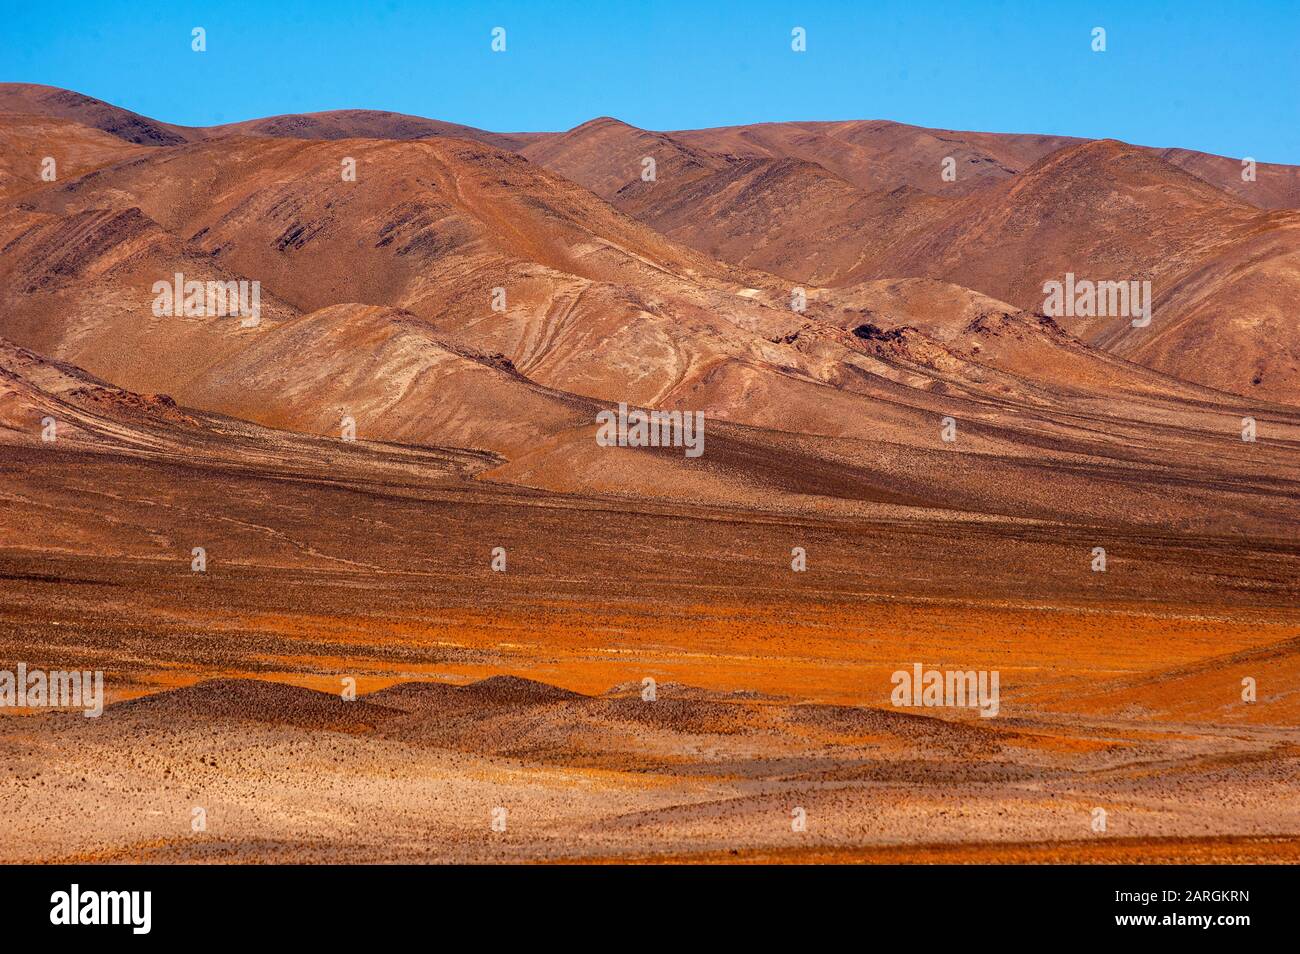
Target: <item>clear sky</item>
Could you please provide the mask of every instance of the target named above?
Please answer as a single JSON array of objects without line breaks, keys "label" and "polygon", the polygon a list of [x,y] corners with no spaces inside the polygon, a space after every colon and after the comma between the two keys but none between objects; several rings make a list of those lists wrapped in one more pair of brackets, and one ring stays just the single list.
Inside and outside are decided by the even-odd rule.
[{"label": "clear sky", "polygon": [[[651,0],[637,3],[553,0],[477,3],[335,0],[188,3],[141,0],[0,0],[0,79],[68,87],[165,121],[203,125],[291,112],[360,107],[395,110],[502,131],[562,130],[605,114],[654,130],[785,120],[884,119],[954,129],[1072,134],[1300,164],[1300,0],[1127,0],[1123,2],[883,0],[718,3]],[[207,53],[191,51],[191,28],[206,28]],[[791,51],[791,29],[807,30],[807,52]],[[491,52],[491,30],[506,28],[506,52]],[[1106,28],[1107,52],[1093,53],[1091,31]]]}]

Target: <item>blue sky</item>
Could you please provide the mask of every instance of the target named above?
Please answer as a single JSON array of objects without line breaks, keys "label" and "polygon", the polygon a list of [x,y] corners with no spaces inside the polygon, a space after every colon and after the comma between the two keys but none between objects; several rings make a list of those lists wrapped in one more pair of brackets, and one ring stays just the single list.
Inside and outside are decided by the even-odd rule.
[{"label": "blue sky", "polygon": [[[264,0],[260,2],[152,3],[147,0],[68,0],[53,7],[28,0],[4,0],[0,79],[68,87],[162,120],[199,126],[281,113],[352,107],[389,109],[504,131],[563,129],[606,114],[646,128],[669,129],[796,119],[887,119],[945,128],[1113,137],[1144,145],[1180,146],[1264,161],[1300,163],[1300,0],[1069,2],[946,2],[942,0],[712,3],[647,0],[637,3],[469,3]],[[207,29],[207,53],[191,52],[191,27]],[[1098,25],[1107,30],[1107,52],[1091,52],[1091,30]],[[807,29],[808,52],[791,52],[790,30]],[[491,29],[506,28],[506,53],[490,52]]]}]

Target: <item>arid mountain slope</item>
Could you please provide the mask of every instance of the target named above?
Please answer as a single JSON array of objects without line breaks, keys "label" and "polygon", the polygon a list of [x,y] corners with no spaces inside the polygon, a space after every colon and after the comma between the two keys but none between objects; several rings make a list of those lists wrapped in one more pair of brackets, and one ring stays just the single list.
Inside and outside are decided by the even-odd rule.
[{"label": "arid mountain slope", "polygon": [[23,194],[52,182],[72,178],[144,151],[145,147],[132,145],[115,136],[70,120],[41,116],[0,114],[0,201],[12,199],[20,201]]},{"label": "arid mountain slope", "polygon": [[[609,400],[654,401],[715,354],[758,358],[774,350],[772,341],[798,328],[784,282],[714,262],[616,211],[583,189],[506,152],[458,140],[317,142],[243,138],[163,150],[45,192],[37,210],[12,223],[7,263],[17,278],[6,287],[19,297],[44,296],[61,283],[57,273],[40,282],[29,276],[44,269],[55,252],[77,268],[118,269],[112,290],[145,306],[153,282],[171,276],[179,259],[190,256],[189,269],[259,278],[268,294],[304,313],[345,301],[400,307],[439,325],[452,343],[487,353],[501,352],[541,384]],[[156,262],[147,265],[148,255],[122,255],[122,237],[89,227],[107,215],[138,228],[159,243]],[[359,165],[357,182],[341,181],[338,162],[352,152]],[[22,325],[26,306],[13,298],[9,326]],[[41,321],[33,317],[29,340],[40,348]]]},{"label": "arid mountain slope", "polygon": [[[1056,329],[956,287],[930,283],[858,288],[845,311],[806,317],[790,341],[771,341],[768,359],[715,357],[663,398],[663,406],[702,410],[709,418],[708,454],[697,463],[670,449],[653,452],[596,446],[593,402],[540,387],[521,375],[508,356],[466,352],[426,319],[387,307],[342,304],[299,316],[288,306],[251,329],[230,318],[151,318],[145,283],[132,279],[137,299],[114,312],[82,303],[64,284],[48,295],[35,263],[64,261],[71,275],[101,274],[105,292],[169,247],[142,237],[140,250],[115,266],[109,262],[131,243],[77,242],[98,258],[62,258],[39,240],[38,224],[34,260],[10,256],[32,288],[5,311],[11,325],[47,339],[56,355],[106,366],[136,390],[165,392],[184,404],[309,433],[338,436],[344,416],[354,419],[359,437],[492,451],[502,460],[485,477],[560,492],[661,495],[762,507],[921,507],[1064,518],[1159,521],[1161,488],[1167,480],[1196,481],[1182,496],[1202,502],[1202,525],[1277,527],[1285,462],[1293,455],[1298,422],[1277,410],[1261,416],[1261,438],[1248,457],[1217,458],[1238,439],[1240,413],[1220,397],[1094,353]],[[1209,458],[1237,482],[1230,495],[1195,477]],[[148,236],[148,219],[136,212],[75,214],[74,218],[134,222]],[[948,447],[939,439],[943,417],[960,419],[960,444]],[[954,470],[943,462],[957,452],[980,465]],[[1115,480],[1114,492],[1099,496],[1086,491],[1099,480]],[[925,320],[938,309],[954,315],[952,324]],[[58,234],[68,226],[55,218],[43,223]],[[1146,475],[1141,482],[1124,479],[1135,467]]]},{"label": "arid mountain slope", "polygon": [[937,225],[922,228],[872,255],[868,269],[880,278],[920,273],[967,285],[1026,308],[1042,304],[1042,282],[1073,272],[1081,278],[1152,279],[1159,283],[1227,246],[1264,214],[1161,160],[1116,141],[1090,141],[1052,153],[1019,176],[981,194],[953,203]]},{"label": "arid mountain slope", "polygon": [[[614,200],[624,189],[633,187],[635,183],[664,180],[675,193],[693,181],[730,165],[729,157],[685,146],[668,135],[646,131],[609,117],[600,117],[563,133],[538,137],[519,151],[528,159],[590,189],[605,200]],[[653,168],[645,162],[653,159]]]},{"label": "arid mountain slope", "polygon": [[[105,131],[126,141],[148,145],[169,145],[206,138],[247,135],[321,139],[367,138],[402,139],[452,136],[521,152],[605,196],[612,182],[625,181],[631,142],[689,155],[707,165],[724,157],[790,159],[813,162],[866,191],[891,191],[903,185],[935,194],[962,195],[988,187],[1024,170],[1053,151],[1085,141],[1075,137],[1022,133],[995,133],[931,129],[885,120],[857,120],[833,122],[782,122],[661,132],[642,130],[606,116],[565,132],[495,133],[455,123],[380,110],[346,109],[268,117],[207,127],[186,127],[154,120],[79,93],[36,84],[0,83],[0,113],[21,113],[66,118]],[[1260,208],[1300,208],[1300,167],[1257,162],[1253,182],[1242,178],[1242,160],[1179,148],[1142,146],[1147,151]],[[590,127],[622,127],[628,138],[611,137],[607,128],[600,137],[609,155],[592,151],[589,137],[573,135]],[[948,183],[940,175],[945,158],[956,162],[956,179]],[[651,153],[641,152],[632,171],[639,177],[641,157]]]},{"label": "arid mountain slope", "polygon": [[513,457],[535,447],[569,427],[584,427],[594,420],[595,404],[538,386],[519,375],[505,358],[461,353],[444,344],[429,323],[409,313],[385,307],[340,304],[283,322],[178,388],[188,402],[288,430],[317,434],[339,433],[342,419],[353,419],[358,436],[396,442],[484,449]]},{"label": "arid mountain slope", "polygon": [[[667,133],[677,141],[704,150],[742,156],[802,159],[815,162],[866,190],[891,190],[903,184],[938,195],[965,195],[997,184],[1022,172],[1051,153],[1087,141],[1075,137],[1016,133],[994,133],[930,129],[887,121],[867,121],[774,123]],[[1243,181],[1241,160],[1186,149],[1136,146],[1197,176],[1212,185],[1261,208],[1300,208],[1300,167],[1256,162],[1254,181]],[[955,180],[947,183],[940,175],[945,157],[955,159]]]},{"label": "arid mountain slope", "polygon": [[[933,194],[966,195],[1012,177],[1040,158],[1079,140],[1056,136],[973,133],[928,129],[882,120],[773,123],[681,131],[668,134],[678,140],[701,149],[744,157],[798,160],[815,163],[865,191],[890,191],[903,185]],[[951,157],[955,162],[956,181],[947,182],[942,176],[944,160]]]},{"label": "arid mountain slope", "polygon": [[714,172],[683,182],[629,183],[613,199],[618,206],[672,238],[722,260],[778,274],[795,286],[842,285],[858,279],[882,251],[899,239],[922,231],[942,220],[950,205],[944,200],[903,185],[890,192],[866,193],[816,164],[804,160],[755,158],[732,161]]},{"label": "arid mountain slope", "polygon": [[1230,158],[1179,148],[1171,147],[1153,150],[1159,157],[1193,174],[1215,186],[1251,204],[1264,209],[1300,209],[1300,166],[1255,162],[1252,169],[1244,158]]},{"label": "arid mountain slope", "polygon": [[[142,392],[168,391],[177,374],[192,375],[243,347],[251,331],[234,316],[206,322],[153,314],[155,282],[173,283],[176,272],[195,282],[245,280],[168,232],[134,206],[119,208],[96,208],[63,215],[25,211],[6,216],[0,224],[0,334],[41,353],[78,364],[105,379]],[[261,295],[261,322],[267,327],[299,312],[266,289]],[[182,327],[193,348],[177,348],[174,335],[159,332],[169,327]]]},{"label": "arid mountain slope", "polygon": [[[115,460],[141,460],[145,469],[179,465],[319,477],[323,469],[336,478],[403,481],[417,477],[423,481],[456,483],[472,477],[497,463],[493,455],[446,449],[373,443],[362,433],[356,442],[325,439],[265,428],[246,421],[181,406],[168,394],[138,394],[110,384],[69,363],[52,360],[0,338],[0,444],[37,451],[57,460],[88,452]],[[32,514],[34,521],[50,515]]]},{"label": "arid mountain slope", "polygon": [[[1078,319],[1070,332],[1141,363],[1187,380],[1273,401],[1300,402],[1300,365],[1288,347],[1278,352],[1271,342],[1295,337],[1262,288],[1290,288],[1295,212],[1261,213],[1255,205],[1291,205],[1300,169],[1262,166],[1255,182],[1242,182],[1240,162],[1182,150],[1154,150],[1110,142],[959,134],[943,136],[890,124],[791,124],[651,135],[608,119],[529,146],[525,153],[610,198],[614,204],[673,238],[719,259],[779,274],[793,283],[840,286],[876,278],[927,276],[962,284],[1025,308],[1042,308],[1044,281],[1063,280],[1067,270],[1088,281],[1152,281],[1161,340],[1122,321]],[[938,168],[937,148],[952,150],[958,141],[985,151],[964,157],[976,174],[965,181],[959,162],[956,184],[921,177],[922,160],[909,167],[903,157],[927,157]],[[631,176],[637,154],[665,157],[668,173],[650,183]],[[1224,313],[1238,346],[1224,351]],[[1247,259],[1252,276],[1245,282],[1236,274]],[[1195,276],[1194,293],[1178,287]]]},{"label": "arid mountain slope", "polygon": [[1295,339],[1295,318],[1285,316],[1277,305],[1300,295],[1295,266],[1300,211],[1259,212],[1141,150],[1101,140],[1057,152],[1012,181],[956,203],[937,225],[923,226],[875,255],[868,269],[876,277],[922,274],[966,285],[1032,310],[1045,307],[1044,282],[1065,281],[1067,272],[1090,282],[1151,282],[1151,325],[1134,328],[1131,314],[1059,318],[1066,329],[1083,340],[1182,379],[1272,401],[1300,402],[1300,362],[1286,342]]},{"label": "arid mountain slope", "polygon": [[263,294],[260,326],[246,328],[239,317],[153,316],[153,284],[180,272],[194,281],[229,280],[234,276],[178,242],[135,207],[120,212],[94,211],[57,217],[30,212],[0,264],[0,289],[11,289],[0,332],[136,390],[168,393],[185,404],[281,428],[338,437],[344,416],[353,418],[360,437],[500,450],[527,446],[564,424],[592,418],[579,401],[549,393],[516,375],[504,358],[462,354],[444,345],[426,321],[391,308],[342,304],[304,315],[269,293]]},{"label": "arid mountain slope", "polygon": [[66,119],[107,133],[125,142],[147,146],[162,146],[175,145],[188,141],[192,134],[191,130],[152,119],[71,90],[34,84],[0,83],[0,113],[29,115]]},{"label": "arid mountain slope", "polygon": [[[1206,507],[1215,526],[1270,520],[1295,436],[1292,415],[1259,399],[1242,402],[1088,348],[1090,338],[1153,363],[1187,360],[1176,336],[1158,353],[1136,352],[1149,338],[1114,334],[1114,320],[1048,321],[1033,313],[1036,283],[1076,260],[1096,269],[1141,267],[1156,278],[1216,261],[1265,223],[1279,231],[1292,213],[1261,213],[1146,153],[1105,141],[1068,146],[1013,178],[966,197],[942,198],[902,189],[881,200],[807,159],[676,156],[704,191],[665,213],[679,217],[667,236],[553,172],[492,145],[456,139],[306,139],[259,135],[210,139],[151,149],[24,195],[0,231],[0,334],[135,391],[168,393],[185,405],[311,434],[335,436],[348,416],[366,438],[458,447],[499,456],[490,478],[568,493],[654,492],[682,478],[701,499],[755,502],[815,498],[842,506],[942,507],[1047,518],[1154,513],[1153,488],[1177,470],[1183,480],[1237,441],[1246,415],[1262,421],[1259,444],[1216,468],[1259,483],[1265,502],[1244,495]],[[673,240],[694,207],[735,234],[734,254],[760,241],[736,224],[752,209],[755,223],[787,211],[823,224],[839,213],[842,286],[806,286],[807,310],[794,310],[792,281],[714,259]],[[594,411],[621,403],[705,412],[711,423],[708,463],[594,446]],[[226,318],[153,316],[153,286],[179,272],[199,280],[259,280],[264,316],[256,329]],[[604,119],[572,133],[594,157],[640,132]],[[1119,484],[1134,466],[1168,472],[1099,502],[1075,493],[1108,473]],[[938,436],[944,419],[959,421],[961,454],[979,455],[980,469],[954,473],[941,462],[958,449]],[[904,274],[948,273],[1009,289],[1005,297]],[[1258,288],[1287,255],[1257,237]],[[663,182],[605,185],[630,204]],[[1217,291],[1181,305],[1213,316]],[[802,202],[790,210],[762,199],[786,193]],[[344,159],[356,160],[356,181],[342,175]],[[1222,387],[1238,370],[1220,362]],[[894,262],[874,279],[878,258]]]},{"label": "arid mountain slope", "polygon": [[407,140],[433,138],[450,138],[479,142],[502,149],[519,150],[530,141],[530,134],[515,135],[489,132],[464,125],[387,111],[355,109],[345,109],[303,114],[290,114],[219,125],[188,131],[191,140],[251,136],[317,140],[364,139]]}]

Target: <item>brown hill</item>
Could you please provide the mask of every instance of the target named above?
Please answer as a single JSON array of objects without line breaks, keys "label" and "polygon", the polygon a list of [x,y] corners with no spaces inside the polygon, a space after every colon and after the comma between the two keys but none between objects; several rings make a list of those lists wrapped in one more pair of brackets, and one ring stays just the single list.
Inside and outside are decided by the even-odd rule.
[{"label": "brown hill", "polygon": [[339,695],[268,681],[238,678],[208,679],[194,685],[117,703],[109,708],[108,716],[114,720],[129,719],[134,721],[189,720],[219,723],[229,720],[245,720],[275,725],[357,733],[369,732],[400,716],[400,711],[362,700],[346,701]]},{"label": "brown hill", "polygon": [[71,364],[45,357],[0,338],[0,444],[36,448],[47,454],[92,452],[120,458],[143,458],[161,465],[176,463],[235,472],[247,469],[294,474],[316,474],[324,468],[335,477],[400,480],[415,475],[424,484],[461,482],[500,462],[494,455],[420,447],[374,444],[363,431],[355,443],[309,437],[260,427],[247,421],[184,407],[168,394],[140,394],[117,387]]},{"label": "brown hill", "polygon": [[1130,360],[1188,380],[1194,380],[1224,390],[1284,403],[1300,403],[1300,343],[1297,338],[1298,318],[1290,305],[1300,294],[1300,216],[1289,210],[1262,216],[1229,247],[1179,277],[1158,302],[1161,320],[1146,337],[1132,331],[1119,335],[1097,336],[1095,341]]},{"label": "brown hill", "polygon": [[[1042,283],[1071,273],[1092,280],[1151,280],[1161,316],[1159,332],[1134,330],[1124,322],[1077,319],[1070,331],[1116,353],[1186,380],[1273,401],[1300,401],[1296,356],[1270,343],[1295,337],[1264,289],[1291,283],[1292,215],[1259,213],[1254,205],[1290,205],[1300,170],[1282,166],[1263,169],[1255,183],[1240,182],[1240,162],[1183,150],[1154,150],[1105,141],[935,133],[891,124],[790,124],[653,135],[613,121],[601,121],[529,146],[526,154],[607,196],[620,208],[674,239],[719,259],[779,274],[793,283],[844,285],[875,278],[924,275],[955,282],[1032,309],[1043,307]],[[658,155],[666,172],[654,182],[630,181],[620,187],[620,171],[641,154]],[[934,174],[939,162],[960,145],[973,177],[943,184]],[[1194,293],[1177,289],[1181,281],[1197,275]],[[1242,282],[1238,264],[1249,259],[1251,276]],[[1238,347],[1224,347],[1229,332]]]},{"label": "brown hill", "polygon": [[[881,122],[779,124],[654,134],[605,118],[564,133],[512,137],[372,110],[281,117],[170,135],[141,135],[130,113],[44,87],[3,86],[8,109],[47,110],[155,144],[218,137],[224,145],[161,151],[101,168],[50,199],[49,189],[38,207],[49,212],[135,205],[235,273],[256,274],[301,311],[345,301],[389,304],[444,323],[445,330],[462,347],[505,354],[538,382],[606,399],[660,400],[677,384],[674,374],[629,376],[625,362],[542,359],[520,340],[539,334],[529,315],[599,315],[591,334],[610,335],[603,316],[620,327],[652,323],[633,337],[682,352],[680,320],[656,318],[629,285],[673,299],[673,311],[717,312],[719,285],[729,298],[757,287],[756,304],[780,304],[793,285],[852,285],[868,278],[935,277],[979,290],[1022,308],[1042,307],[1042,283],[1070,272],[1090,280],[1152,280],[1161,327],[1130,329],[1123,321],[1078,319],[1068,330],[1084,340],[1179,378],[1276,402],[1300,401],[1300,371],[1292,353],[1269,343],[1291,338],[1275,289],[1292,284],[1293,217],[1255,213],[1249,202],[1265,205],[1288,202],[1298,171],[1292,167],[1261,167],[1258,182],[1242,183],[1238,162],[1184,150],[1160,150],[1055,137],[960,133]],[[612,215],[561,180],[513,166],[493,145],[470,146],[463,139],[420,139],[436,151],[445,175],[420,179],[433,153],[389,152],[373,140],[356,157],[368,170],[346,195],[329,188],[348,133],[396,139],[461,135],[515,149],[606,197],[652,229]],[[507,288],[525,308],[489,330],[480,319],[493,288]],[[797,330],[761,307],[736,306],[767,338],[787,337]],[[305,145],[262,150],[236,144],[239,135],[313,137]],[[359,250],[338,229],[341,215],[373,222]],[[959,160],[957,182],[935,184],[932,166],[949,154]],[[753,340],[733,343],[724,352],[729,360],[753,357]],[[655,182],[641,181],[640,162],[648,154],[659,163]],[[318,183],[309,197],[298,194],[292,178]],[[97,142],[85,161],[97,165],[109,156]],[[711,259],[774,273],[726,271]],[[10,150],[30,167],[32,143]]]},{"label": "brown hill", "polygon": [[[781,307],[776,291],[738,285],[741,276],[779,289],[772,277],[711,263],[601,204],[593,195],[491,148],[451,140],[360,144],[376,164],[395,171],[420,163],[433,172],[409,172],[408,203],[444,208],[445,219],[414,219],[401,247],[382,234],[402,200],[387,187],[343,193],[324,170],[258,189],[258,176],[332,164],[335,143],[247,138],[209,156],[207,143],[164,150],[50,189],[33,210],[15,218],[3,247],[4,333],[139,392],[165,392],[187,405],[315,434],[338,435],[342,416],[353,416],[362,437],[492,451],[506,459],[488,477],[561,492],[654,494],[787,507],[808,496],[859,503],[1051,514],[1151,510],[1122,493],[1104,501],[1084,499],[1088,473],[1048,486],[1032,473],[1046,460],[1069,461],[1081,453],[1102,470],[1137,459],[1167,467],[1167,423],[1176,421],[1199,435],[1181,452],[1192,462],[1237,431],[1241,414],[1219,397],[1093,354],[1058,329],[1014,318],[1015,308],[954,287],[901,304],[896,289],[814,290],[806,315]],[[583,397],[703,411],[711,421],[708,458],[696,465],[676,455],[594,445],[594,404]],[[228,319],[152,318],[150,285],[176,269],[207,277],[266,275],[266,319],[254,330]],[[987,456],[988,472],[949,473],[939,464],[938,422],[947,415],[963,421],[962,450]],[[160,168],[190,169],[222,184],[221,200],[208,205],[176,191]],[[529,280],[504,316],[470,300],[504,273]],[[299,311],[334,294],[330,286],[361,297],[391,298],[410,306],[346,303]],[[372,230],[368,266],[355,269],[356,230]],[[168,229],[133,205],[117,212],[95,206],[147,202]],[[526,261],[528,253],[586,272],[585,276]],[[952,317],[946,321],[912,319],[935,308]],[[1000,489],[1007,479],[1025,488],[1017,500]],[[450,220],[461,226],[460,238],[447,239]],[[486,154],[491,174],[469,160]],[[1085,387],[1095,400],[1079,415]]]},{"label": "brown hill", "polygon": [[288,114],[219,125],[190,131],[191,139],[249,136],[318,140],[369,139],[409,140],[431,138],[453,138],[479,142],[505,149],[519,149],[529,141],[529,134],[515,135],[489,132],[464,125],[388,111],[357,109],[345,109],[303,114]]},{"label": "brown hill", "polygon": [[1134,327],[1128,317],[1060,318],[1066,329],[1083,340],[1185,380],[1274,401],[1300,402],[1300,365],[1292,349],[1277,349],[1275,341],[1293,339],[1294,323],[1275,306],[1296,286],[1297,225],[1300,215],[1294,211],[1260,212],[1142,150],[1103,140],[1061,150],[997,189],[958,201],[938,225],[924,226],[876,254],[866,271],[879,277],[921,274],[963,284],[1032,310],[1045,307],[1044,281],[1064,281],[1067,272],[1091,281],[1151,281],[1153,321],[1149,327]]},{"label": "brown hill", "polygon": [[[607,197],[633,173],[639,176],[641,156],[665,151],[671,155],[690,157],[689,165],[711,166],[728,158],[791,159],[815,163],[865,191],[891,191],[903,185],[922,191],[949,196],[970,194],[1014,176],[1054,151],[1086,141],[1076,137],[1019,133],[994,133],[932,129],[884,120],[824,122],[781,122],[652,133],[608,118],[596,119],[567,132],[521,133],[490,132],[461,124],[381,110],[349,109],[268,117],[207,127],[188,127],[161,122],[73,91],[34,84],[4,83],[0,85],[0,112],[62,118],[101,130],[127,142],[150,146],[173,145],[200,139],[247,135],[316,139],[374,138],[379,139],[460,138],[518,151]],[[1242,181],[1242,160],[1180,148],[1137,146],[1262,209],[1300,207],[1300,167],[1257,162],[1255,181]],[[938,171],[949,156],[956,162],[956,180],[945,183]],[[622,136],[611,134],[610,125],[621,129]],[[652,149],[637,151],[634,142]]]},{"label": "brown hill", "polygon": [[158,121],[73,91],[34,84],[0,83],[0,113],[28,115],[69,120],[105,132],[125,142],[147,146],[162,146],[175,145],[188,141],[193,134],[192,130]]},{"label": "brown hill", "polygon": [[889,192],[867,193],[815,163],[797,159],[746,158],[731,161],[719,169],[684,182],[631,183],[612,198],[619,207],[671,237],[721,260],[778,274],[793,284],[837,285],[854,280],[879,249],[888,248],[895,239],[922,231],[946,214],[947,202],[904,185]]},{"label": "brown hill", "polygon": [[[0,231],[0,333],[138,393],[168,393],[183,405],[310,434],[336,436],[350,415],[361,437],[495,454],[486,478],[567,493],[671,496],[765,507],[925,507],[1057,517],[1160,519],[1157,485],[1191,478],[1238,435],[1242,415],[1258,414],[1266,427],[1252,458],[1215,465],[1245,482],[1239,497],[1205,506],[1209,524],[1277,519],[1272,503],[1258,508],[1246,484],[1272,499],[1294,431],[1290,414],[1257,402],[1247,405],[1089,349],[1070,325],[1042,320],[1013,302],[942,282],[879,280],[832,288],[809,286],[806,312],[791,310],[791,281],[710,259],[611,207],[590,191],[509,152],[462,139],[323,140],[246,136],[157,148],[28,194]],[[938,232],[909,227],[876,252],[903,260],[927,242],[939,251],[914,266],[985,269],[991,280],[1092,255],[1103,265],[1150,250],[1123,231],[1149,214],[1155,196],[1179,214],[1152,232],[1164,267],[1196,252],[1197,229],[1234,225],[1245,235],[1261,214],[1154,158],[1103,143],[1073,147],[978,195],[945,200],[902,191],[898,204],[933,203],[942,215]],[[620,402],[703,412],[709,420],[708,458],[595,445],[594,411]],[[761,196],[796,186],[807,198],[808,216],[820,216],[857,188],[808,161],[730,159],[697,181],[730,176],[733,188],[709,213],[744,212]],[[152,285],[178,271],[199,279],[262,281],[264,318],[257,329],[227,319],[152,317]],[[960,453],[980,456],[980,469],[950,469],[938,426],[948,416],[961,423]],[[1135,466],[1150,480],[1098,500],[1083,490],[1101,478],[1123,483]],[[1099,236],[1081,229],[1086,201],[1099,202],[1118,219]],[[574,131],[577,138],[627,137],[628,129],[609,121]],[[979,230],[1021,243],[999,259]],[[357,181],[341,179],[341,158],[357,159]],[[504,313],[490,307],[496,287],[507,290]],[[1190,496],[1220,494],[1199,479]],[[755,222],[779,209],[758,201]]]},{"label": "brown hill", "polygon": [[1300,166],[1256,162],[1254,180],[1243,179],[1243,160],[1178,148],[1152,149],[1160,157],[1228,193],[1262,209],[1300,209]]},{"label": "brown hill", "polygon": [[47,157],[55,160],[51,171],[56,181],[70,179],[146,150],[144,146],[134,146],[113,135],[71,120],[42,116],[0,114],[0,200],[20,199],[23,193],[42,187],[48,183],[42,177]]},{"label": "brown hill", "polygon": [[13,224],[16,232],[0,265],[7,306],[2,331],[17,340],[141,392],[166,392],[185,404],[276,427],[338,437],[343,417],[352,417],[361,438],[503,450],[530,444],[556,428],[592,418],[581,402],[549,393],[518,376],[506,361],[449,347],[426,321],[392,308],[343,303],[303,315],[268,292],[263,295],[262,324],[256,328],[243,327],[238,317],[153,316],[153,283],[180,271],[188,278],[226,280],[234,277],[132,207],[122,211],[91,211],[60,216],[31,213]]},{"label": "brown hill", "polygon": [[520,153],[530,160],[590,189],[609,201],[626,188],[645,182],[645,158],[654,159],[654,181],[665,181],[675,193],[687,183],[725,167],[728,163],[725,158],[709,152],[685,146],[667,135],[645,131],[609,117],[600,117],[563,133],[539,137],[522,149]]},{"label": "brown hill", "polygon": [[1196,178],[1142,151],[1112,140],[1086,142],[1052,153],[1019,176],[981,194],[953,203],[937,225],[925,227],[871,256],[871,278],[923,273],[973,287],[1026,308],[1043,303],[1042,283],[1071,271],[1081,277],[1161,280],[1186,268],[1233,240],[1262,214]]},{"label": "brown hill", "polygon": [[[1061,136],[974,133],[929,129],[882,120],[772,123],[673,132],[669,134],[681,142],[710,151],[746,157],[799,160],[816,164],[865,191],[890,191],[904,185],[933,194],[966,195],[1012,177],[1039,159],[1079,140]],[[943,161],[950,156],[956,162],[956,181],[946,183],[941,176]]]},{"label": "brown hill", "polygon": [[[923,128],[884,120],[865,121],[772,123],[666,133],[677,142],[710,152],[777,159],[791,158],[814,162],[866,191],[892,190],[902,185],[939,195],[958,196],[980,191],[1019,174],[1054,152],[1089,141],[1075,137],[1036,134],[975,132]],[[1300,167],[1257,162],[1255,182],[1243,182],[1241,160],[1180,148],[1134,146],[1138,150],[1164,160],[1260,208],[1300,208]],[[956,161],[956,180],[946,183],[940,176],[941,163],[949,156]]]},{"label": "brown hill", "polygon": [[144,431],[151,425],[176,425],[197,428],[201,422],[183,410],[167,395],[138,395],[116,387],[68,363],[52,360],[0,338],[0,429],[4,442],[40,444],[47,419],[55,422],[49,443],[65,442],[117,447],[135,444],[143,447],[155,443]]}]

